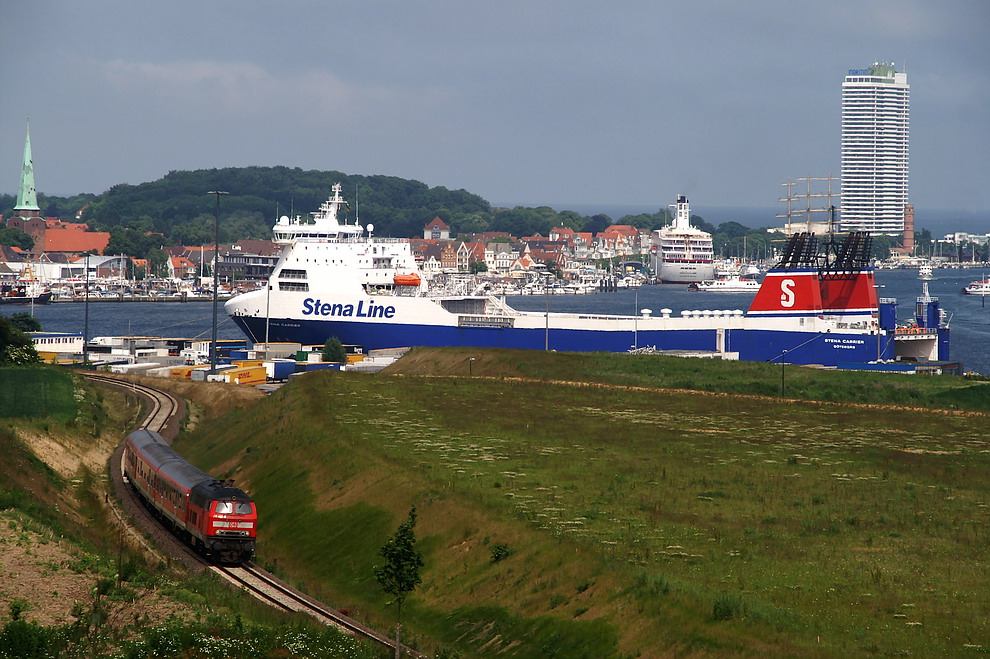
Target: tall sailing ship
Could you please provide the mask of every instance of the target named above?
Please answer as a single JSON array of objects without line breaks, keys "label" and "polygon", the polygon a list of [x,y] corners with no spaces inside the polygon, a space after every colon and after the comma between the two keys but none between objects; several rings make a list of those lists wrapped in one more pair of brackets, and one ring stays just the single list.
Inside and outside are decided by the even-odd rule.
[{"label": "tall sailing ship", "polygon": [[672,224],[654,232],[651,241],[653,268],[658,280],[663,283],[694,283],[712,279],[714,275],[714,258],[712,237],[710,233],[705,232],[690,225],[690,203],[684,195],[678,195]]}]

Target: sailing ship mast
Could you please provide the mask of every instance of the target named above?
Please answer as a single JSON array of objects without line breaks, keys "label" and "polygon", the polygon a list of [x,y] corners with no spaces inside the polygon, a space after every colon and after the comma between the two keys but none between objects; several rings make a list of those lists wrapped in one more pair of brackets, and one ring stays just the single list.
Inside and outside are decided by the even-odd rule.
[{"label": "sailing ship mast", "polygon": [[[828,213],[833,210],[842,210],[834,206],[832,183],[839,180],[830,174],[826,177],[804,177],[782,183],[781,186],[787,188],[786,196],[779,198],[778,202],[787,204],[786,211],[775,216],[786,220],[784,231],[787,235],[800,232],[823,234],[828,232],[832,229],[828,221],[816,220],[815,215],[819,213]],[[817,192],[812,189],[813,182],[817,186],[823,182],[827,184],[825,192]],[[812,205],[814,199],[825,199],[825,204],[820,207]],[[803,192],[795,192],[795,186],[804,183],[807,189]]]}]

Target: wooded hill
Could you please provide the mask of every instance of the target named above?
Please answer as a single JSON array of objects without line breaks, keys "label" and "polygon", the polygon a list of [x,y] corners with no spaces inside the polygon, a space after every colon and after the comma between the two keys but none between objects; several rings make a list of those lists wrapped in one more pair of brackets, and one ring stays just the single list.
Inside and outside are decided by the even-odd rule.
[{"label": "wooded hill", "polygon": [[[269,239],[274,222],[280,215],[308,215],[328,198],[332,185],[339,182],[351,209],[346,220],[375,225],[376,235],[410,238],[421,237],[424,225],[438,215],[451,226],[451,235],[499,230],[520,237],[538,234],[546,237],[554,226],[566,226],[578,231],[598,233],[614,222],[652,230],[670,223],[670,214],[666,207],[650,213],[613,218],[603,214],[586,216],[573,211],[558,211],[547,206],[534,207],[493,208],[489,202],[473,193],[391,176],[350,175],[337,171],[314,171],[294,167],[250,167],[171,172],[159,180],[136,185],[120,184],[99,195],[84,194],[68,197],[37,195],[44,215],[72,222],[77,214],[94,229],[108,231],[113,235],[107,252],[142,257],[163,245],[201,245],[213,243],[217,201],[211,190],[226,191],[219,204],[221,242],[232,242],[242,238]],[[764,229],[754,229],[732,221],[715,226],[696,216],[691,216],[694,225],[713,234],[717,256],[742,257],[744,252],[761,257],[767,253],[769,238]],[[0,208],[8,218],[17,200],[11,195],[0,195]],[[875,242],[879,256],[885,256],[888,240],[881,236]],[[16,244],[1,235],[0,244]]]},{"label": "wooded hill", "polygon": [[[65,198],[38,194],[43,214],[71,221],[81,209],[81,219],[93,228],[117,233],[126,229],[163,234],[173,244],[203,244],[213,241],[212,225],[216,214],[216,198],[207,192],[218,189],[230,193],[220,198],[221,242],[243,238],[268,238],[274,221],[281,215],[308,215],[328,198],[332,184],[339,182],[351,209],[348,220],[358,219],[362,225],[374,224],[376,234],[397,237],[421,237],[424,225],[438,215],[451,226],[453,234],[488,231],[506,231],[518,236],[549,233],[551,227],[564,225],[578,230],[601,231],[613,221],[605,215],[589,217],[570,211],[558,212],[550,207],[497,209],[476,194],[396,177],[351,175],[336,171],[318,171],[284,167],[246,167],[188,171],[172,171],[160,180],[134,185],[120,184],[99,195],[84,194]],[[654,215],[636,216],[636,224],[649,228],[660,227],[669,216],[665,208]],[[13,195],[0,195],[0,208],[8,218],[16,201]]]}]

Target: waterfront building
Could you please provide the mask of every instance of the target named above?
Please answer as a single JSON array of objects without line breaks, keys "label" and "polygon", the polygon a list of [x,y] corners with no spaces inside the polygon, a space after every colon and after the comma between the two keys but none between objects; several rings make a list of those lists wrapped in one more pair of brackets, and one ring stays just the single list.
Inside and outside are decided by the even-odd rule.
[{"label": "waterfront building", "polygon": [[859,230],[891,235],[901,234],[904,229],[905,206],[908,202],[909,92],[906,73],[896,71],[893,63],[878,62],[865,69],[850,69],[842,84],[841,167],[841,226],[843,230]]}]

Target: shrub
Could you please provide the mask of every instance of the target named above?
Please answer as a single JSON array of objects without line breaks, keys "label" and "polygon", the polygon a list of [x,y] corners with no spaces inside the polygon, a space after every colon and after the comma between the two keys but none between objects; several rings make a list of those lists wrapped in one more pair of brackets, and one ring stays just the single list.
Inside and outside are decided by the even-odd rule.
[{"label": "shrub", "polygon": [[346,363],[347,359],[346,351],[338,338],[334,336],[330,336],[324,344],[322,351],[322,358],[324,362]]},{"label": "shrub", "polygon": [[720,621],[733,619],[741,616],[742,612],[742,604],[741,600],[738,596],[727,593],[720,593],[716,598],[713,607],[713,620]]},{"label": "shrub", "polygon": [[491,548],[491,559],[492,563],[496,563],[508,557],[512,553],[510,548],[507,544],[501,543],[496,543]]}]

